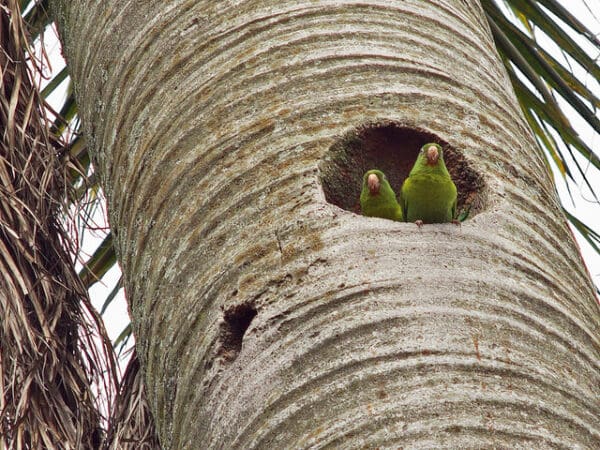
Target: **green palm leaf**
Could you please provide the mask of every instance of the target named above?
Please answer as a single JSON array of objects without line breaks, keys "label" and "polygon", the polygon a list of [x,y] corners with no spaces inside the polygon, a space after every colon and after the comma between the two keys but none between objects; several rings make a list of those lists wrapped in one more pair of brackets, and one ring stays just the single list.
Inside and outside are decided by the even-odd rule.
[{"label": "green palm leaf", "polygon": [[[600,80],[600,67],[597,58],[590,56],[590,49],[600,56],[600,39],[574,16],[558,0],[482,0],[499,53],[503,60],[526,118],[544,151],[549,167],[551,162],[563,178],[564,184],[571,196],[568,180],[578,185],[577,177],[587,187],[595,202],[594,208],[600,209],[599,194],[591,184],[591,174],[600,169],[600,157],[581,136],[572,124],[577,121],[587,125],[596,135],[600,135],[600,120],[597,115],[600,99],[597,93],[587,86],[584,80]],[[598,253],[597,231],[581,222],[575,215],[567,212],[567,218]],[[561,62],[556,58],[561,53],[565,61]],[[554,47],[553,55],[546,47]],[[586,168],[582,167],[582,160],[586,160]],[[578,36],[577,41],[571,36]]]}]

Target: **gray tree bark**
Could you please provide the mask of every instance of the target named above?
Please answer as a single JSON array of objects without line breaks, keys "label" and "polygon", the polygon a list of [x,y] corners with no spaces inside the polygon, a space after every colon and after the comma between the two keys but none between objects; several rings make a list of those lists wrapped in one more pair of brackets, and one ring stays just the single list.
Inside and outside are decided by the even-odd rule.
[{"label": "gray tree bark", "polygon": [[[188,1],[54,0],[86,134],[106,191],[148,394],[163,446],[167,449],[562,447],[597,449],[600,445],[600,334],[598,305],[587,273],[559,205],[540,151],[525,123],[493,43],[482,9],[476,1],[310,0]],[[377,165],[389,172],[396,190],[424,140],[443,142],[463,203],[474,205],[470,218],[459,227],[451,224],[417,226],[361,216],[354,212],[362,171]]]}]

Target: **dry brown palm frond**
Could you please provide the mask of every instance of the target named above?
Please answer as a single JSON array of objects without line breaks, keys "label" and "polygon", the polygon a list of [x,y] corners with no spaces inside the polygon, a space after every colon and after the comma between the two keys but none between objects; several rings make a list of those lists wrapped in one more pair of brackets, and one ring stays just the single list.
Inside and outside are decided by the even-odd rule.
[{"label": "dry brown palm frond", "polygon": [[138,358],[134,350],[120,384],[119,391],[115,400],[115,405],[109,421],[108,436],[106,441],[108,450],[161,450],[155,431],[154,423],[147,400]]},{"label": "dry brown palm frond", "polygon": [[69,239],[61,224],[61,205],[67,188],[55,146],[46,126],[43,103],[32,81],[33,77],[26,58],[24,28],[16,0],[0,0],[0,370],[0,447],[14,449],[58,448],[63,449],[85,449],[100,448],[103,439],[102,420],[94,384],[111,392],[116,378],[114,357],[101,322],[90,301],[75,271],[68,251]]}]

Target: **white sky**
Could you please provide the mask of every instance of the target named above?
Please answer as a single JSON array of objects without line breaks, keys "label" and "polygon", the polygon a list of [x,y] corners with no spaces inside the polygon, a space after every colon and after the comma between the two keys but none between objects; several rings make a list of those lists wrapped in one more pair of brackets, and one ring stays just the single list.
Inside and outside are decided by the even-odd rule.
[{"label": "white sky", "polygon": [[[563,200],[565,207],[585,223],[600,231],[600,224],[599,209],[588,189],[581,181],[581,175],[576,176],[577,183],[568,182],[574,202],[569,201],[565,183],[560,175],[556,173],[557,189]],[[105,324],[111,339],[115,339],[129,322],[126,303],[124,299],[123,290],[119,294],[104,314]],[[600,37],[600,22],[586,6],[583,0],[561,0],[561,4],[568,5],[570,12]],[[115,286],[120,275],[119,269],[115,267],[103,278],[102,282],[95,284],[90,291],[91,298],[97,308],[101,307],[105,299]],[[600,285],[600,257],[586,241],[574,230],[575,235],[580,246],[586,264],[596,285]],[[577,115],[573,114],[568,116],[582,138],[596,153],[600,155],[600,135],[592,130],[583,120],[577,120]],[[58,73],[64,65],[62,59],[58,42],[51,36],[47,36],[48,52],[54,73]],[[597,170],[582,158],[578,157],[579,162],[586,172],[587,177],[600,197],[600,175]],[[84,254],[91,255],[100,241],[93,237],[94,233],[88,232],[83,240],[82,247]],[[66,84],[65,89],[56,91],[49,100],[51,104],[60,105],[64,100]],[[585,80],[587,86],[600,96],[599,81],[589,78]],[[588,5],[600,14],[600,0],[587,0]],[[95,219],[101,226],[104,219],[101,214],[96,214]],[[554,50],[553,55],[558,59],[565,58],[559,53]],[[590,54],[598,60],[599,55],[590,48]],[[574,33],[572,37],[581,43],[582,39]]]}]

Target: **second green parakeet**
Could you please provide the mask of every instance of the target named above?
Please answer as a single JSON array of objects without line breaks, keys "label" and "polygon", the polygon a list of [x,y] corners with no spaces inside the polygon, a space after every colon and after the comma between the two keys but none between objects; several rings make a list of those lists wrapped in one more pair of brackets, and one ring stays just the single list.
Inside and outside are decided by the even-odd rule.
[{"label": "second green parakeet", "polygon": [[419,226],[425,223],[436,223],[455,222],[457,202],[457,190],[444,163],[442,147],[435,143],[428,143],[422,147],[413,168],[404,182],[401,189],[401,202],[404,219],[408,222],[415,222]]},{"label": "second green parakeet", "polygon": [[374,169],[366,172],[363,178],[363,183],[360,198],[361,208],[363,215],[367,216],[384,218],[397,221],[403,221],[402,212],[401,208],[396,198],[396,195],[382,171]]}]

